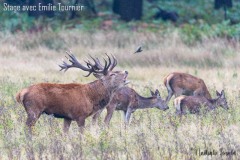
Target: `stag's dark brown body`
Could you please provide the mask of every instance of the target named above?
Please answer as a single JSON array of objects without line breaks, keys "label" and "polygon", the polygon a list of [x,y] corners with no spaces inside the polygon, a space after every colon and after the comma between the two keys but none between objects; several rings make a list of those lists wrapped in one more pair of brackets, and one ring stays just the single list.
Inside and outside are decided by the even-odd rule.
[{"label": "stag's dark brown body", "polygon": [[110,62],[108,66],[106,62],[102,70],[95,71],[91,65],[87,68],[81,65],[76,59],[73,55],[68,55],[73,59],[69,60],[74,64],[70,65],[66,63],[59,67],[66,70],[71,67],[76,67],[84,70],[90,73],[94,73],[98,75],[99,79],[93,82],[86,84],[79,84],[75,83],[67,84],[40,83],[26,88],[19,92],[16,97],[17,101],[23,105],[26,111],[28,116],[26,124],[31,128],[35,123],[42,113],[50,114],[58,118],[64,118],[64,132],[68,131],[71,121],[77,121],[78,125],[82,128],[85,123],[85,119],[99,110],[106,106],[106,105],[110,99],[112,93],[120,87],[124,86],[126,82],[127,71],[121,71],[110,72],[115,67],[117,63],[114,58],[114,62],[112,65],[109,57],[108,57]]},{"label": "stag's dark brown body", "polygon": [[192,96],[190,95],[199,96],[203,96],[209,99],[211,99],[211,96],[203,80],[201,79],[186,73],[173,72],[164,78],[164,84],[166,87],[168,91],[168,95],[166,99],[167,102],[169,102],[172,96],[175,95],[175,97],[177,97],[181,95],[185,95]]},{"label": "stag's dark brown body", "polygon": [[89,84],[82,85],[84,84],[78,84],[74,83],[70,84],[60,84],[42,83],[31,86],[25,89],[18,94],[17,97],[18,102],[22,102],[26,110],[33,110],[37,115],[43,112],[47,114],[52,114],[57,117],[75,120],[82,116],[89,116],[101,107],[99,104],[109,101],[109,97],[110,93],[108,91],[101,82],[97,81]]}]

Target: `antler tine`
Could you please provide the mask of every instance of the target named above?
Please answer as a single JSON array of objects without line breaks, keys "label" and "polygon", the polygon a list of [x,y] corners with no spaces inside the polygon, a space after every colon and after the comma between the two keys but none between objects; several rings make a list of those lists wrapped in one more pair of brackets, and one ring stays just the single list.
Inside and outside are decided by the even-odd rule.
[{"label": "antler tine", "polygon": [[106,75],[108,72],[106,66],[107,66],[107,62],[104,58],[105,64],[103,69],[101,68],[100,70],[100,68],[96,66],[92,66],[92,69],[94,73],[100,73]]},{"label": "antler tine", "polygon": [[97,58],[93,58],[90,54],[89,57],[93,60],[95,64],[92,64],[88,59],[87,65],[92,67],[90,68],[92,69],[94,73],[100,73],[106,75],[107,73],[107,68],[106,70],[107,62],[104,58],[105,64],[103,68],[103,65],[99,62],[101,61]]},{"label": "antler tine", "polygon": [[108,71],[109,68],[112,64],[111,58],[109,57],[107,53],[105,53],[108,59],[109,63],[106,67]]},{"label": "antler tine", "polygon": [[105,63],[103,71],[103,72],[105,76],[108,72],[108,67],[107,60],[103,58],[104,59],[104,63]]},{"label": "antler tine", "polygon": [[[73,54],[69,54],[66,50],[66,52],[71,59],[67,58],[72,64],[77,64],[75,65],[80,64],[81,65]],[[71,53],[71,52],[70,51],[70,53]]]},{"label": "antler tine", "polygon": [[87,77],[90,76],[92,72],[89,72],[88,74],[83,77]]},{"label": "antler tine", "polygon": [[114,59],[115,63],[114,65],[117,65],[117,60],[115,56],[111,54]]},{"label": "antler tine", "polygon": [[[72,53],[71,51],[66,51],[67,56],[65,56],[67,59],[71,64],[66,63],[63,59],[63,64],[59,65],[60,69],[61,67],[60,71],[64,70],[65,73],[69,68],[78,68],[84,71],[90,72],[84,77],[88,77],[92,73],[98,73],[102,74],[107,75],[107,73],[115,67],[116,63],[116,61],[114,57],[113,58],[113,62],[110,57],[106,54],[108,58],[108,61],[107,60],[103,58],[105,64],[103,66],[98,58],[94,58],[90,55],[89,55],[94,62],[94,64],[89,60],[83,61],[85,62],[87,66],[82,65]],[[109,63],[107,62],[109,61]]]},{"label": "antler tine", "polygon": [[90,64],[95,67],[92,68],[100,70],[104,70],[103,66],[98,58],[94,58],[90,55],[89,55],[94,62],[95,64],[96,65]]},{"label": "antler tine", "polygon": [[60,71],[64,70],[65,73],[68,69],[67,65],[68,67],[68,64],[67,63],[63,61],[63,64],[58,66],[61,68]]},{"label": "antler tine", "polygon": [[65,56],[70,63],[71,61],[71,64],[66,63],[63,59],[63,64],[58,66],[61,68],[60,71],[64,70],[65,73],[69,68],[78,68],[84,71],[88,71],[89,72],[87,76],[89,76],[92,72],[96,72],[92,67],[92,66],[87,64],[87,67],[84,66],[80,63],[79,62],[76,57],[72,54],[71,53],[73,52],[69,51],[70,52],[66,51],[66,52],[68,56]]},{"label": "antler tine", "polygon": [[112,71],[115,66],[117,65],[117,61],[115,57],[115,55],[114,57],[111,53],[111,55],[113,59],[113,64],[109,67],[109,71]]},{"label": "antler tine", "polygon": [[92,68],[91,67],[95,65],[91,63],[90,60],[86,60],[88,61],[84,60],[85,63],[87,64],[88,68]]},{"label": "antler tine", "polygon": [[101,67],[102,70],[104,68],[99,59],[100,58],[96,58],[96,61],[99,67]]}]

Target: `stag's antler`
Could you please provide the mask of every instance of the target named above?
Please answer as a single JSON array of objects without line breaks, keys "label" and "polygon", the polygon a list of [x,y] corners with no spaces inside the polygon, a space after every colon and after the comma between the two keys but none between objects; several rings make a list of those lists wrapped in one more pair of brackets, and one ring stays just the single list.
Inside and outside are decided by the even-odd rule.
[{"label": "stag's antler", "polygon": [[94,62],[96,64],[92,64],[90,61],[90,60],[84,62],[86,62],[88,67],[93,66],[94,69],[99,70],[103,70],[104,68],[104,66],[103,66],[98,58],[94,59],[91,55],[89,55]]},{"label": "stag's antler", "polygon": [[105,64],[104,65],[104,66],[101,64],[98,58],[95,59],[91,56],[90,56],[94,61],[95,64],[92,64],[88,59],[88,62],[85,61],[87,65],[87,67],[86,67],[79,63],[79,62],[75,56],[73,55],[71,51],[70,52],[66,52],[69,57],[66,56],[66,57],[70,63],[71,62],[73,64],[69,64],[64,61],[62,65],[59,65],[61,69],[59,70],[62,71],[62,70],[66,71],[70,68],[75,67],[73,68],[78,68],[84,71],[88,71],[89,73],[84,77],[88,77],[91,73],[102,74],[107,75],[109,68],[113,68],[112,67],[115,63],[116,60],[114,60],[114,64],[111,63],[111,60],[109,56],[109,64],[106,63],[108,62],[104,59]]},{"label": "stag's antler", "polygon": [[92,69],[90,68],[88,68],[80,64],[76,58],[72,53],[70,50],[70,54],[67,50],[66,52],[69,57],[69,59],[66,55],[65,57],[69,60],[68,61],[72,63],[73,64],[68,64],[64,61],[63,60],[63,64],[58,66],[61,68],[60,71],[64,70],[65,73],[69,68],[76,67],[74,68],[79,68],[85,71],[92,71]]},{"label": "stag's antler", "polygon": [[[109,55],[105,53],[107,57],[109,62],[106,67],[103,66],[98,58],[94,58],[91,56],[90,56],[92,60],[93,60],[95,64],[93,64],[89,61],[91,60],[85,61],[88,67],[92,66],[94,69],[101,70],[105,70],[105,74],[107,74],[110,70],[111,72],[116,65],[117,65],[117,61],[115,57],[112,55],[112,59],[113,59],[112,61]],[[106,64],[107,61],[104,57],[103,59]]]},{"label": "stag's antler", "polygon": [[[109,69],[107,70],[112,71],[115,66],[117,65],[117,61],[115,57],[115,55],[114,57],[111,53],[112,59],[113,57],[113,62],[109,68]],[[109,60],[110,60],[110,57],[106,54]]]}]

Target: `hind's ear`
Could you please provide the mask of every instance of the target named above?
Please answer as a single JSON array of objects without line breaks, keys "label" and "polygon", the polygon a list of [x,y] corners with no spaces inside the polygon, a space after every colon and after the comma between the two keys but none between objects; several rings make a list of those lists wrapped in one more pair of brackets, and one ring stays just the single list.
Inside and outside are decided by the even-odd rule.
[{"label": "hind's ear", "polygon": [[221,97],[224,98],[225,97],[225,93],[223,89],[221,92]]},{"label": "hind's ear", "polygon": [[217,96],[221,96],[221,95],[216,89],[216,94]]},{"label": "hind's ear", "polygon": [[155,94],[155,95],[160,97],[160,93],[158,89],[156,89]]},{"label": "hind's ear", "polygon": [[153,91],[151,89],[150,91],[151,95],[154,96],[155,95]]},{"label": "hind's ear", "polygon": [[225,93],[223,89],[221,92],[221,95],[225,95]]}]

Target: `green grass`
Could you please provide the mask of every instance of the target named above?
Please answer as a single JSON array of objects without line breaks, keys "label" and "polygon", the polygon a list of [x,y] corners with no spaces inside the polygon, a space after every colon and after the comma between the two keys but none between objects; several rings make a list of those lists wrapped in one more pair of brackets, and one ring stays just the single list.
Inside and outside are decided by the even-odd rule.
[{"label": "green grass", "polygon": [[[127,31],[121,32],[114,31],[106,32],[86,33],[75,30],[68,31],[64,30],[60,32],[47,31],[40,34],[21,33],[13,35],[0,34],[0,56],[0,82],[0,159],[42,159],[150,159],[227,159],[231,158],[238,159],[240,155],[240,108],[239,103],[240,95],[239,70],[240,66],[239,41],[230,41],[221,38],[207,39],[192,46],[188,46],[182,41],[178,32],[163,36],[153,32],[135,32],[131,33]],[[63,120],[46,115],[42,115],[35,125],[32,141],[27,138],[25,122],[27,116],[23,107],[16,103],[15,96],[18,91],[32,84],[43,82],[69,83],[71,82],[88,83],[94,80],[93,76],[87,78],[83,77],[84,72],[73,69],[65,73],[59,72],[59,66],[67,48],[71,49],[81,61],[87,58],[89,54],[100,56],[106,52],[114,54],[120,62],[116,70],[127,70],[129,74],[130,86],[143,96],[150,96],[148,88],[159,89],[162,97],[167,97],[167,92],[163,84],[163,78],[172,71],[179,71],[189,73],[197,76],[203,79],[214,98],[215,90],[225,89],[226,94],[230,109],[226,111],[220,108],[204,115],[187,115],[183,117],[182,122],[176,114],[173,105],[173,99],[169,102],[170,109],[166,111],[161,111],[157,109],[140,110],[133,113],[130,126],[125,126],[121,112],[115,112],[108,129],[103,123],[106,111],[102,113],[97,125],[92,126],[90,116],[87,120],[84,135],[80,134],[76,123],[72,123],[69,134],[65,135],[62,130]],[[194,154],[197,149],[202,150],[206,149],[220,151],[221,147],[227,151],[235,150],[238,156],[201,156]],[[132,54],[139,43],[143,44],[143,52],[138,55]]]}]

